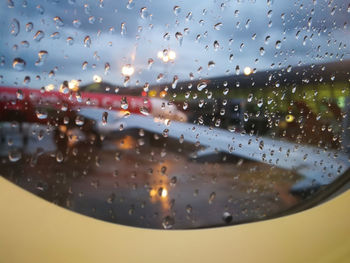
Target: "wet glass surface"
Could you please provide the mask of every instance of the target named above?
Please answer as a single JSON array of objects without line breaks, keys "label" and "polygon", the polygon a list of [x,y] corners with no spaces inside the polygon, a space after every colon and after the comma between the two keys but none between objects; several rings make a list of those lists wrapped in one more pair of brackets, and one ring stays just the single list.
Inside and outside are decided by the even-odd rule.
[{"label": "wet glass surface", "polygon": [[195,5],[185,1],[120,2],[110,1],[10,1],[0,3],[0,175],[42,198],[73,211],[107,221],[139,227],[173,229],[186,229],[229,225],[267,219],[298,211],[349,173],[350,127],[349,19],[350,5],[345,1],[255,1],[203,1]]}]

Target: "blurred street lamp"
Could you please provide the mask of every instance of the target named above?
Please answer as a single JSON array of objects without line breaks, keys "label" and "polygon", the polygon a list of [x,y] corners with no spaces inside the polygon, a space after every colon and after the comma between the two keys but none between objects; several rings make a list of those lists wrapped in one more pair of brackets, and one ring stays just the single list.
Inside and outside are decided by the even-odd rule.
[{"label": "blurred street lamp", "polygon": [[157,57],[162,60],[166,63],[170,61],[174,61],[176,57],[176,55],[175,51],[171,50],[166,50],[166,49],[162,51],[160,51],[157,53]]},{"label": "blurred street lamp", "polygon": [[129,77],[134,74],[135,70],[134,67],[129,64],[125,65],[122,68],[122,75],[125,75],[123,76]]},{"label": "blurred street lamp", "polygon": [[98,75],[94,75],[93,77],[93,81],[96,83],[101,83],[102,82],[102,78]]},{"label": "blurred street lamp", "polygon": [[252,73],[252,69],[251,68],[247,66],[247,67],[244,68],[244,75],[248,76],[249,75]]}]

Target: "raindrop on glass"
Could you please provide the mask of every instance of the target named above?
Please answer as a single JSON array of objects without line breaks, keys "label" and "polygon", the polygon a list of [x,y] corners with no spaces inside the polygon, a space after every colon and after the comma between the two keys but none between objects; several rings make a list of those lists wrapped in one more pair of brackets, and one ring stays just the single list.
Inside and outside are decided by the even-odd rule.
[{"label": "raindrop on glass", "polygon": [[15,58],[13,61],[12,65],[15,70],[19,71],[23,71],[26,65],[26,63],[23,59],[19,58]]}]

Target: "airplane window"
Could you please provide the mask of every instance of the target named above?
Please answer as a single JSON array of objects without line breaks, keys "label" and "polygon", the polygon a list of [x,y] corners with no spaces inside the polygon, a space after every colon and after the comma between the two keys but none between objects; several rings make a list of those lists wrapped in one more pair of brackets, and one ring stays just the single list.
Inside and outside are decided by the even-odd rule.
[{"label": "airplane window", "polygon": [[148,228],[173,229],[189,229],[231,225],[273,218],[297,212],[319,204],[349,180],[350,152],[350,29],[350,1],[332,0],[259,1],[253,0],[164,1],[52,0],[39,1],[9,0],[0,2],[0,175],[30,192],[61,207],[99,219],[119,224]]}]

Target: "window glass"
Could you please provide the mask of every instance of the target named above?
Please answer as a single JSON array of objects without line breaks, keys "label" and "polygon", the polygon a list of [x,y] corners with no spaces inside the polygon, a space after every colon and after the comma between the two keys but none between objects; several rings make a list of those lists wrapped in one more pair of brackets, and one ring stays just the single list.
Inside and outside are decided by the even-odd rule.
[{"label": "window glass", "polygon": [[110,1],[66,0],[22,1],[9,0],[0,2],[0,175],[29,191],[51,202],[76,212],[114,223],[148,228],[185,229],[230,225],[272,218],[296,212],[319,203],[349,178],[350,127],[350,52],[350,6],[349,1],[333,0],[294,1],[252,0],[217,1]]}]

